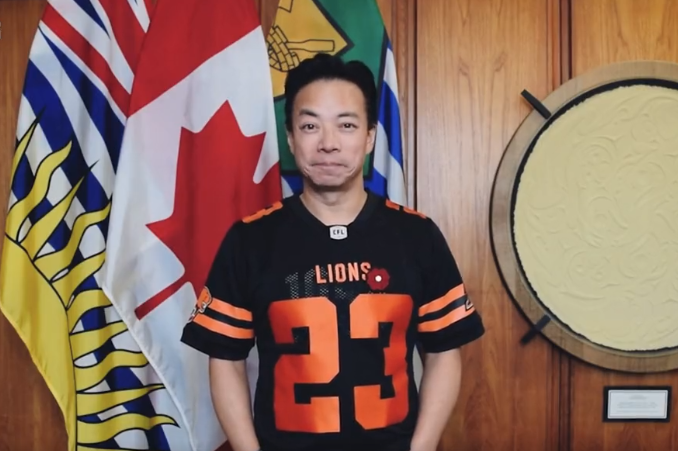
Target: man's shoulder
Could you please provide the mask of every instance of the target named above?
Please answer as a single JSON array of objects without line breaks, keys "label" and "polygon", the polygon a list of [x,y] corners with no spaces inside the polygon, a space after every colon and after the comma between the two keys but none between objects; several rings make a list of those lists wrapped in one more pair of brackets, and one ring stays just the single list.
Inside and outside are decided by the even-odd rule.
[{"label": "man's shoulder", "polygon": [[382,202],[381,215],[381,227],[385,226],[389,229],[395,231],[394,235],[412,251],[425,261],[430,257],[432,252],[443,246],[447,246],[447,242],[438,223],[428,215],[418,210],[385,198]]},{"label": "man's shoulder", "polygon": [[429,218],[423,213],[417,210],[393,201],[387,198],[382,198],[385,207],[389,208],[389,209],[399,213],[402,217],[411,218],[416,217],[425,220]]},{"label": "man's shoulder", "polygon": [[381,209],[382,213],[387,219],[391,225],[395,225],[403,227],[413,232],[424,233],[431,227],[432,221],[427,215],[415,209],[402,204],[398,203],[386,198],[381,198],[382,207]]},{"label": "man's shoulder", "polygon": [[241,217],[235,224],[241,232],[249,234],[254,233],[265,233],[276,227],[287,218],[287,201],[283,199],[274,202],[263,208],[254,210]]},{"label": "man's shoulder", "polygon": [[286,218],[285,206],[286,202],[283,199],[272,203],[263,208],[253,209],[234,221],[227,230],[225,238],[228,247],[234,246],[243,251],[247,249],[251,250],[254,244],[274,235],[282,222]]}]

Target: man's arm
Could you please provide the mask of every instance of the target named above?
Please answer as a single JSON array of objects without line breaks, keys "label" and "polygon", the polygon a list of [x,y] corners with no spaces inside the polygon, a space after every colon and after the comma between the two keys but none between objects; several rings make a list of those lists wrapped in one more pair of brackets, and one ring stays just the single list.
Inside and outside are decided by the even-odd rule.
[{"label": "man's arm", "polygon": [[258,451],[260,447],[255,433],[250,406],[251,405],[249,385],[244,360],[233,361],[210,358],[209,370],[212,399],[218,419],[234,451]]},{"label": "man's arm", "polygon": [[448,420],[456,403],[460,388],[462,363],[459,348],[439,353],[427,353],[423,356],[424,360],[424,369],[420,391],[420,408],[417,423],[411,445],[411,451],[435,451]]},{"label": "man's arm", "polygon": [[182,333],[181,342],[209,356],[209,389],[216,416],[234,451],[258,451],[259,445],[254,430],[251,409],[250,393],[245,361],[255,344],[254,318],[249,300],[249,275],[246,263],[247,245],[242,228],[242,222],[237,222],[227,233],[220,246],[208,275],[205,287],[199,296],[196,307]]},{"label": "man's arm", "polygon": [[442,233],[433,221],[429,220],[428,236],[428,244],[421,247],[424,251],[422,272],[424,292],[418,307],[418,334],[423,360],[423,376],[420,391],[420,410],[411,446],[411,451],[435,451],[444,429],[456,404],[460,389],[462,368],[460,348],[482,336],[484,332],[483,322],[473,303],[468,297],[465,285],[455,260]]}]

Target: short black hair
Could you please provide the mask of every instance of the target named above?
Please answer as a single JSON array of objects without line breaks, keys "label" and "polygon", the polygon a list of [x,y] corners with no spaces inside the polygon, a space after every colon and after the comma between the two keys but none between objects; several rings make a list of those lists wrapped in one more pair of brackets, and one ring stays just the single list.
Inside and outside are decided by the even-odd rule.
[{"label": "short black hair", "polygon": [[346,61],[337,56],[324,53],[318,53],[314,57],[303,60],[299,65],[288,72],[285,83],[285,126],[288,131],[292,130],[293,105],[298,92],[307,85],[319,80],[343,80],[357,85],[363,93],[367,115],[368,128],[373,128],[377,122],[377,91],[374,79],[374,74],[367,65],[358,60]]}]

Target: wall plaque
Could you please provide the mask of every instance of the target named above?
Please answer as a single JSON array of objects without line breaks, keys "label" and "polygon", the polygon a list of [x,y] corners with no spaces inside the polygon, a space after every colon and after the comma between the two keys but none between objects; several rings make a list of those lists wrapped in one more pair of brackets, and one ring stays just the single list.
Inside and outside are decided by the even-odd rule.
[{"label": "wall plaque", "polygon": [[671,407],[671,386],[664,387],[604,387],[603,422],[638,422],[642,421],[657,422],[669,422]]}]

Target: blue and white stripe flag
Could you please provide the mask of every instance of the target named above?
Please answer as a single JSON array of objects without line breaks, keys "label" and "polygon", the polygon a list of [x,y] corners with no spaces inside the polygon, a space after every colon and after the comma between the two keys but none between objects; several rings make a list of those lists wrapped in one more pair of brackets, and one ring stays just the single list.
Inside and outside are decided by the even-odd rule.
[{"label": "blue and white stripe flag", "polygon": [[379,97],[378,124],[373,161],[373,172],[372,177],[366,180],[365,185],[373,192],[384,195],[394,202],[406,206],[407,202],[407,193],[404,174],[404,154],[401,116],[398,97],[398,87],[395,60],[390,42],[387,41],[384,58],[384,68]]}]

